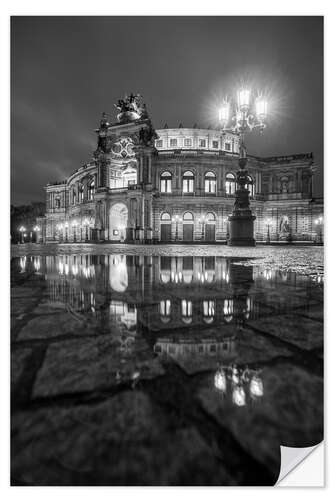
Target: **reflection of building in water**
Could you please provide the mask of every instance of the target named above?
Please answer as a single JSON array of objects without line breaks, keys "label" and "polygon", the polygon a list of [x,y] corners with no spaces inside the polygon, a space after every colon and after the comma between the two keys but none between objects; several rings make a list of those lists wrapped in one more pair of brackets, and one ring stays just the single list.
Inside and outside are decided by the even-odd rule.
[{"label": "reflection of building in water", "polygon": [[307,293],[311,294],[311,282],[305,277],[291,273],[259,268],[248,265],[239,265],[232,259],[220,257],[201,257],[101,255],[65,255],[22,257],[17,262],[18,272],[33,272],[45,277],[48,289],[48,295],[51,301],[64,303],[76,311],[93,314],[96,321],[105,329],[117,324],[132,330],[134,323],[137,329],[168,334],[173,329],[180,328],[184,331],[192,332],[196,328],[201,328],[203,332],[211,328],[219,328],[224,325],[236,324],[238,328],[245,324],[247,320],[259,318],[270,310],[264,305],[274,303],[274,308],[286,312],[293,308],[293,301],[280,294],[280,304],[276,296],[276,287],[286,284],[289,290],[301,284],[303,289],[305,280]]},{"label": "reflection of building in water", "polygon": [[169,338],[158,338],[154,346],[154,351],[161,355],[167,355],[175,358],[198,357],[204,357],[209,356],[221,358],[235,353],[235,337],[224,337],[221,335],[218,336],[197,338],[190,338],[182,336],[178,338],[176,336]]}]

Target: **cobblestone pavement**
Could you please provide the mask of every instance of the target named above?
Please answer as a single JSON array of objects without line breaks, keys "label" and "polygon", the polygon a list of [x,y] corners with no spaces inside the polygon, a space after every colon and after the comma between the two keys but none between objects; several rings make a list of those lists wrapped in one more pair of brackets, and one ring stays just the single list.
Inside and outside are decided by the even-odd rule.
[{"label": "cobblestone pavement", "polygon": [[19,245],[13,247],[11,303],[11,322],[12,484],[21,485],[272,485],[277,481],[280,465],[280,446],[312,446],[323,439],[323,255],[321,247],[257,247],[252,250],[213,246],[131,247],[123,245],[69,245],[57,246]]}]

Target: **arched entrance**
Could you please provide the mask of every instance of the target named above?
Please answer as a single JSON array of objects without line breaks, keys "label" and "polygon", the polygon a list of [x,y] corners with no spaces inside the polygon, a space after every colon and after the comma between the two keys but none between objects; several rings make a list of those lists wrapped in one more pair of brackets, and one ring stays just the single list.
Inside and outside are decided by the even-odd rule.
[{"label": "arched entrance", "polygon": [[109,239],[112,241],[125,241],[126,237],[126,231],[128,219],[128,211],[127,206],[123,203],[120,202],[115,204],[110,208],[109,221]]}]

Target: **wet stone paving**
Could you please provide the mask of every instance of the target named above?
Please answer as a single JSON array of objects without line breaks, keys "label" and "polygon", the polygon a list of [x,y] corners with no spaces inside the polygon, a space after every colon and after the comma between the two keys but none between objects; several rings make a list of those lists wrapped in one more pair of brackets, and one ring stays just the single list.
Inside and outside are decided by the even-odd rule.
[{"label": "wet stone paving", "polygon": [[310,447],[323,440],[323,247],[264,246],[253,248],[234,248],[219,246],[168,246],[88,245],[18,245],[12,248],[11,273],[11,473],[13,485],[274,485],[280,472],[280,446]]}]

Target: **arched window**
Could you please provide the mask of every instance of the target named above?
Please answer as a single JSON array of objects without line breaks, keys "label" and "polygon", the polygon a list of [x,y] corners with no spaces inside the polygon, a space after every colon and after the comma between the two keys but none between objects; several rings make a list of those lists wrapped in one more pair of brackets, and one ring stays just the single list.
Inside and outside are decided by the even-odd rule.
[{"label": "arched window", "polygon": [[205,175],[205,193],[215,193],[216,191],[216,177],[214,173],[212,172],[207,172]]},{"label": "arched window", "polygon": [[252,177],[250,176],[248,176],[248,181],[246,185],[245,186],[246,189],[250,191],[250,196],[253,197],[254,195],[254,182]]},{"label": "arched window", "polygon": [[193,193],[194,189],[194,176],[193,172],[189,171],[186,171],[183,175],[183,193]]},{"label": "arched window", "polygon": [[161,215],[161,221],[170,222],[171,222],[171,217],[169,213],[167,212],[163,212]]},{"label": "arched window", "polygon": [[76,203],[76,192],[75,188],[73,188],[72,193],[72,204],[75,205]]},{"label": "arched window", "polygon": [[60,209],[61,204],[59,195],[58,197],[55,198],[55,207],[56,209]]},{"label": "arched window", "polygon": [[215,224],[216,222],[216,218],[214,213],[210,212],[208,214],[207,212],[206,219],[206,223],[211,224]]},{"label": "arched window", "polygon": [[171,193],[172,189],[172,185],[171,187],[172,181],[172,176],[170,172],[166,171],[167,172],[163,172],[160,177],[160,191],[163,193]]},{"label": "arched window", "polygon": [[235,175],[232,173],[228,173],[226,176],[226,184],[225,182],[226,190],[226,194],[232,195],[235,194],[236,186],[236,182]]},{"label": "arched window", "polygon": [[171,318],[171,303],[170,299],[160,301],[159,307],[161,319],[162,322],[165,323],[169,322]]},{"label": "arched window", "polygon": [[78,193],[78,197],[79,203],[82,203],[84,198],[84,187],[81,183],[79,186]]},{"label": "arched window", "polygon": [[87,187],[88,193],[88,200],[93,200],[94,195],[95,191],[95,180],[94,178],[88,183]]},{"label": "arched window", "polygon": [[183,215],[183,221],[187,223],[190,223],[194,221],[194,217],[192,213],[190,212],[185,212]]}]

